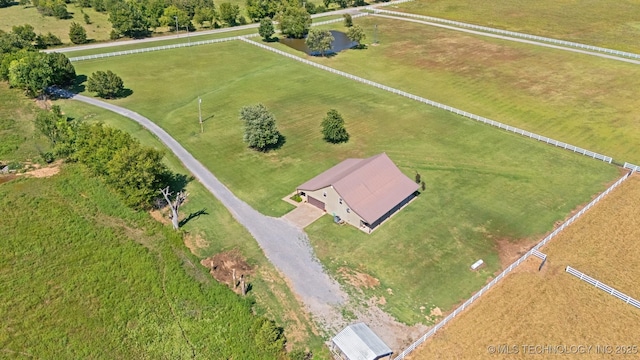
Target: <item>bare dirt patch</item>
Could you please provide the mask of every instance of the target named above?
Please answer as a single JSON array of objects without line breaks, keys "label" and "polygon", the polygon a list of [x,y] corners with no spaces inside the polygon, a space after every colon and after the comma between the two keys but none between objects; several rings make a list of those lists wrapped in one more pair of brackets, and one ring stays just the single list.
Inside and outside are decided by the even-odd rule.
[{"label": "bare dirt patch", "polygon": [[540,239],[523,239],[515,241],[509,239],[503,238],[495,241],[502,269],[508,266],[519,258],[532,248]]},{"label": "bare dirt patch", "polygon": [[209,248],[210,244],[205,238],[198,234],[191,234],[189,233],[184,235],[184,242],[186,247],[189,248],[192,253],[197,255],[201,249]]},{"label": "bare dirt patch", "polygon": [[25,167],[30,170],[23,173],[19,174],[20,175],[38,178],[44,178],[54,176],[60,172],[60,167],[63,161],[57,161],[45,167],[41,167],[39,164],[31,163],[25,163]]},{"label": "bare dirt patch", "polygon": [[364,288],[369,289],[373,289],[380,285],[380,281],[376,278],[368,274],[349,269],[345,267],[341,267],[338,272],[344,279],[348,283],[354,287],[360,289]]},{"label": "bare dirt patch", "polygon": [[15,176],[17,175],[2,175],[4,176],[0,176],[0,184],[11,181],[12,180],[17,177]]},{"label": "bare dirt patch", "polygon": [[164,224],[168,224],[170,223],[170,219],[167,217],[165,213],[160,210],[155,209],[150,211],[149,210],[149,214],[157,221]]},{"label": "bare dirt patch", "polygon": [[[246,279],[250,279],[254,272],[253,267],[249,265],[239,251],[234,249],[230,251],[220,253],[208,258],[201,260],[201,264],[209,269],[210,269],[210,274],[218,281],[225,284],[237,293],[241,293],[239,282],[242,275]],[[234,285],[234,272],[235,274],[236,283]]]}]

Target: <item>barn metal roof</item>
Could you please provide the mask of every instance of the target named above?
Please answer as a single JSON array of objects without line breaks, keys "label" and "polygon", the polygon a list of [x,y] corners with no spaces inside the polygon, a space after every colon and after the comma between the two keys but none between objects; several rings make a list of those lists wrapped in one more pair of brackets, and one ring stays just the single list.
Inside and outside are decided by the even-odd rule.
[{"label": "barn metal roof", "polygon": [[330,186],[334,188],[351,209],[369,224],[373,223],[417,190],[420,186],[403,174],[384,152],[366,159],[347,159],[299,186],[298,190],[313,191]]},{"label": "barn metal roof", "polygon": [[348,326],[335,336],[331,341],[351,360],[374,360],[392,354],[392,350],[364,323],[357,323]]}]

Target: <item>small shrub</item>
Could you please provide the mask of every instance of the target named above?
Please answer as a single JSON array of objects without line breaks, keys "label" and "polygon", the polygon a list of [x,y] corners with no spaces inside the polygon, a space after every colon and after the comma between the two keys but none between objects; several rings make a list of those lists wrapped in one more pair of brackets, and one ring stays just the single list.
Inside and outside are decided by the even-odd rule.
[{"label": "small shrub", "polygon": [[298,194],[295,194],[289,198],[294,201],[299,203],[302,202],[302,199],[300,195]]},{"label": "small shrub", "polygon": [[343,15],[344,19],[344,26],[347,27],[351,27],[353,26],[353,22],[352,17],[350,14],[345,14]]}]

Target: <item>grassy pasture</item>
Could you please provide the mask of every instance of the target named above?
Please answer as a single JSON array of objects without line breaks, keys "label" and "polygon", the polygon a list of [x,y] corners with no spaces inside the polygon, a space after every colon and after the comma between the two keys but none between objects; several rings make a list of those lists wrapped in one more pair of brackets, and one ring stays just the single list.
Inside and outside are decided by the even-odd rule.
[{"label": "grassy pasture", "polygon": [[[385,295],[387,309],[401,320],[412,323],[425,320],[419,306],[449,308],[484,283],[489,275],[500,267],[494,241],[502,239],[518,240],[538,237],[618,175],[614,167],[513,135],[323,72],[240,42],[233,42],[156,54],[144,54],[76,63],[79,75],[109,69],[119,74],[134,93],[127,98],[113,101],[149,117],[165,128],[241,198],[263,213],[278,217],[292,208],[280,200],[303,182],[347,157],[362,157],[385,151],[409,177],[419,170],[428,185],[425,194],[369,237],[351,228],[334,226],[329,219],[322,219],[307,229],[322,261],[335,276],[343,266],[377,277],[382,286],[367,290],[369,295]],[[242,125],[238,119],[238,111],[243,105],[263,102],[275,115],[286,142],[282,148],[265,154],[248,150],[242,142]],[[347,144],[331,145],[321,140],[320,123],[329,108],[335,108],[344,115],[351,139]],[[482,257],[489,265],[481,273],[470,273],[467,266]],[[199,134],[197,96],[201,96],[205,133]],[[145,63],[144,69],[131,64],[135,62]],[[394,296],[387,295],[387,288],[392,289]],[[574,180],[579,172],[580,182]]]},{"label": "grassy pasture", "polygon": [[[503,344],[515,345],[532,344],[543,344],[594,345],[592,354],[583,354],[578,357],[589,359],[601,359],[612,355],[595,354],[595,345],[638,345],[638,334],[640,330],[640,314],[637,309],[565,272],[565,267],[569,265],[635,298],[640,297],[637,279],[640,274],[640,265],[637,260],[640,250],[634,244],[640,235],[638,224],[640,213],[637,205],[640,200],[640,177],[635,175],[555,239],[543,250],[548,256],[548,261],[541,272],[536,271],[540,260],[531,259],[487,294],[475,305],[457,318],[433,338],[416,350],[410,359],[483,359],[488,357],[487,346]],[[626,357],[638,356],[636,352]]]},{"label": "grassy pasture", "polygon": [[471,2],[463,0],[418,0],[396,5],[389,9],[438,17],[497,28],[566,40],[631,52],[640,53],[640,46],[636,40],[640,34],[640,22],[637,16],[640,11],[640,3],[635,0],[624,0],[612,2],[601,0],[584,1],[562,0],[543,0],[534,2],[522,0],[496,0],[485,2]]},{"label": "grassy pasture", "polygon": [[7,163],[14,161],[23,161],[28,159],[35,160],[39,154],[38,147],[43,151],[47,151],[49,146],[47,142],[35,138],[33,134],[34,130],[32,119],[34,118],[37,108],[33,100],[28,99],[18,91],[13,90],[9,90],[8,84],[4,82],[0,82],[0,121],[0,162]]},{"label": "grassy pasture", "polygon": [[252,314],[250,301],[239,298],[225,287],[210,279],[205,270],[183,245],[181,236],[151,219],[147,214],[128,209],[96,179],[90,179],[79,166],[69,165],[57,176],[44,179],[19,179],[0,185],[0,211],[3,215],[2,252],[0,256],[0,277],[3,287],[0,297],[0,345],[2,356],[48,358],[187,358],[209,358],[214,354],[223,358],[265,359],[273,355],[257,349],[251,326],[255,318]]},{"label": "grassy pasture", "polygon": [[[320,336],[316,335],[317,331],[283,279],[267,259],[255,241],[242,226],[235,221],[219,201],[197,181],[192,181],[186,186],[190,198],[181,208],[182,217],[205,209],[206,213],[185,224],[182,229],[189,234],[187,240],[192,253],[199,259],[205,258],[221,252],[238,249],[251,265],[256,267],[255,275],[251,279],[253,296],[256,300],[256,312],[272,319],[285,328],[285,332],[290,344],[297,348],[308,346],[317,354],[322,354],[325,350]],[[165,162],[172,171],[179,173],[187,173],[186,169],[172,153],[167,151],[163,144],[146,130],[132,121],[108,111],[79,102],[68,100],[61,100],[56,102],[68,116],[88,122],[101,122],[129,133],[145,144],[165,151]],[[193,241],[197,236],[205,241]]]},{"label": "grassy pasture", "polygon": [[[635,150],[640,140],[640,119],[637,110],[640,105],[640,66],[574,53],[467,34],[408,22],[372,17],[366,17],[354,20],[367,30],[367,44],[373,40],[373,25],[378,24],[379,46],[370,46],[365,50],[346,51],[332,58],[312,57],[314,61],[477,114],[614,157],[617,161],[640,162],[640,154]],[[288,49],[283,45],[273,44],[281,49]]]},{"label": "grassy pasture", "polygon": [[69,36],[69,29],[72,22],[76,22],[82,25],[86,29],[88,39],[96,41],[102,41],[109,40],[109,35],[112,29],[110,22],[108,20],[108,14],[96,12],[91,8],[85,8],[84,12],[89,14],[92,24],[85,24],[81,9],[73,3],[68,3],[67,8],[72,17],[69,19],[58,19],[54,17],[46,16],[42,16],[35,7],[31,6],[27,7],[16,5],[5,8],[0,8],[0,30],[10,32],[13,26],[28,24],[32,25],[36,34],[51,32],[58,37],[66,44],[71,43]]}]

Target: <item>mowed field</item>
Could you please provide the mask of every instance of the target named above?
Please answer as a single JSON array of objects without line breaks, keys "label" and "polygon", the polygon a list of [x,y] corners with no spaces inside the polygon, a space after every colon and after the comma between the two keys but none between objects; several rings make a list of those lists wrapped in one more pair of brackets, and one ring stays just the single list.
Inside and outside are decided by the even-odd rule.
[{"label": "mowed field", "polygon": [[636,40],[640,33],[640,21],[637,16],[640,11],[640,2],[633,0],[608,1],[604,0],[575,1],[571,0],[543,0],[539,1],[513,0],[495,0],[484,2],[472,2],[464,0],[418,0],[393,6],[388,9],[438,17],[508,30],[521,32],[632,52],[640,54],[640,46]]},{"label": "mowed field", "polygon": [[[565,51],[479,36],[398,20],[369,16],[353,20],[367,31],[367,44],[373,42],[373,27],[377,25],[379,46],[370,46],[365,50],[350,50],[330,58],[309,58],[320,63],[473,113],[613,157],[622,162],[640,163],[640,154],[635,149],[640,140],[640,116],[636,110],[640,105],[640,65],[626,63]],[[280,49],[289,50],[286,46],[273,44]],[[329,28],[342,29],[341,24]]]},{"label": "mowed field", "polygon": [[35,34],[50,32],[59,37],[64,44],[70,44],[69,31],[71,23],[74,22],[81,24],[86,30],[88,39],[96,41],[101,41],[108,40],[112,28],[108,18],[108,14],[97,12],[91,8],[84,8],[83,11],[90,16],[91,24],[86,24],[81,9],[71,2],[67,6],[68,11],[71,15],[71,19],[59,19],[49,16],[42,16],[35,7],[31,6],[27,7],[15,5],[5,8],[0,8],[0,30],[7,32],[11,31],[13,26],[28,24],[33,25]]},{"label": "mowed field", "polygon": [[[384,296],[385,308],[401,320],[410,323],[425,321],[425,309],[436,307],[447,309],[470,294],[500,267],[496,240],[531,241],[552,229],[554,223],[604,188],[619,173],[614,167],[449,114],[309,67],[241,42],[221,44],[76,63],[79,75],[109,69],[120,75],[133,95],[113,102],[147,116],[165,128],[241,198],[266,215],[281,216],[292,208],[280,199],[295,190],[296,186],[348,157],[364,157],[385,151],[410,178],[418,171],[426,182],[426,192],[370,237],[352,228],[333,225],[329,219],[322,219],[307,229],[320,258],[331,273],[339,279],[342,266],[371,276],[381,281],[379,286],[364,291],[371,296]],[[278,126],[286,140],[280,149],[264,153],[248,150],[242,140],[243,127],[237,116],[241,106],[263,102],[276,115]],[[347,144],[333,145],[323,142],[319,123],[331,107],[344,115],[351,138]],[[202,97],[205,134],[198,133],[198,96]],[[468,272],[468,266],[481,257],[489,266],[479,273]],[[579,172],[581,181],[574,180]]]},{"label": "mowed field", "polygon": [[[525,357],[521,345],[593,345],[591,354],[574,355],[582,359],[623,358],[637,358],[640,351],[640,311],[564,271],[568,265],[635,298],[640,298],[640,287],[637,280],[640,275],[640,249],[634,245],[640,237],[638,222],[640,218],[640,176],[636,174],[628,180],[541,250],[548,255],[548,260],[541,272],[537,270],[540,260],[532,258],[442,330],[415,351],[409,359],[485,359],[490,357],[487,346],[514,345],[520,350],[518,355],[492,355],[496,357],[507,358]],[[636,346],[636,351],[626,355],[616,354],[617,346]],[[613,347],[613,355],[596,354],[596,345]]]}]

